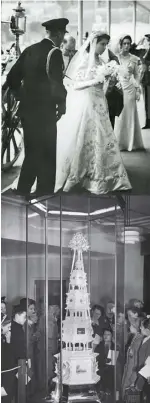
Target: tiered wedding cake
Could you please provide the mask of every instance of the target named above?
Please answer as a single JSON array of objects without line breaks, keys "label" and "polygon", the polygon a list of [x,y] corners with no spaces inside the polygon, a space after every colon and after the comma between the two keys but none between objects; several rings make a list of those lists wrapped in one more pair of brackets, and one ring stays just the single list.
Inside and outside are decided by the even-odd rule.
[{"label": "tiered wedding cake", "polygon": [[[92,333],[93,333],[92,328],[90,314],[90,299],[87,290],[87,286],[86,273],[84,272],[83,251],[87,251],[89,248],[86,238],[80,233],[76,233],[68,246],[73,250],[73,258],[71,272],[70,276],[69,291],[67,294],[66,307],[66,317],[62,325],[63,330],[62,335],[63,346],[62,353],[62,384],[71,385],[79,385],[94,384],[99,381],[99,376],[96,374],[98,369],[96,359],[97,354],[93,352],[92,345],[93,340]],[[53,380],[58,383],[60,373],[60,355],[58,354],[54,357],[57,357],[56,371],[57,377]]]}]

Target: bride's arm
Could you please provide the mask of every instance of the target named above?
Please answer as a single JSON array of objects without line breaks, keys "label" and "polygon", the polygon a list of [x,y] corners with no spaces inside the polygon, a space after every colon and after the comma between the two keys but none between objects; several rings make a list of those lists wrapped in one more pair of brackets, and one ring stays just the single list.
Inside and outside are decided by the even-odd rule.
[{"label": "bride's arm", "polygon": [[96,85],[99,84],[99,80],[96,74],[96,73],[95,69],[89,69],[89,71],[87,71],[87,60],[85,59],[76,74],[76,76],[74,82],[73,88],[76,90],[81,90],[86,89],[88,88]]},{"label": "bride's arm", "polygon": [[87,89],[88,88],[96,85],[100,83],[99,82],[98,79],[93,79],[89,80],[81,81],[76,81],[74,85],[74,89],[77,90]]}]

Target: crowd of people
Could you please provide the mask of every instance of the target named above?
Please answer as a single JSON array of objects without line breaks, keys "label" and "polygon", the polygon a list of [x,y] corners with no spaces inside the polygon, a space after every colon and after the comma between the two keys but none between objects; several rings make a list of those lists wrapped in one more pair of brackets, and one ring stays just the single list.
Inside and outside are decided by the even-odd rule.
[{"label": "crowd of people", "polygon": [[40,42],[32,45],[24,50],[19,58],[8,74],[4,89],[9,87],[20,101],[19,113],[24,134],[25,156],[20,175],[12,186],[13,190],[17,186],[17,194],[30,198],[31,191],[36,182],[36,193],[31,196],[41,196],[50,194],[54,192],[83,189],[88,192],[96,194],[106,193],[114,191],[130,191],[132,187],[122,159],[120,151],[144,150],[142,135],[138,113],[137,104],[144,92],[146,113],[145,127],[149,127],[149,111],[148,101],[150,40],[150,35],[145,35],[145,39],[147,48],[141,58],[131,53],[132,39],[128,33],[121,37],[119,41],[119,54],[115,54],[109,49],[110,35],[94,24],[91,33],[86,38],[80,49],[76,53],[75,40],[71,36],[65,37],[68,20],[64,18],[47,21],[42,24],[46,31],[46,37]]},{"label": "crowd of people", "polygon": [[[101,395],[102,401],[112,402],[114,397],[114,393],[116,393],[116,401],[122,402],[128,402],[127,397],[131,393],[136,394],[141,397],[140,403],[149,402],[150,394],[150,377],[146,379],[138,373],[144,366],[146,361],[150,356],[150,319],[144,311],[142,302],[133,298],[126,306],[125,313],[123,308],[118,303],[115,321],[115,306],[113,301],[108,301],[105,308],[99,305],[94,305],[91,310],[91,319],[93,330],[93,350],[97,353],[98,369],[100,380],[97,386],[97,390]],[[32,400],[33,397],[45,391],[46,368],[45,323],[45,318],[44,305],[37,309],[35,301],[31,299],[21,298],[19,305],[13,307],[11,318],[7,314],[7,306],[4,296],[1,300],[1,351],[2,357],[1,361],[2,367],[1,381],[2,393],[2,401],[8,403],[17,402],[18,378],[18,366],[21,365],[19,360],[23,360],[26,362],[28,375],[28,383],[26,387],[28,398]],[[54,355],[60,351],[60,310],[58,305],[53,304],[48,307],[48,369],[49,393],[56,386],[52,380],[55,375],[55,360]],[[116,360],[114,362],[109,355],[109,351],[116,351]],[[114,373],[115,364],[116,366],[116,384]]]}]

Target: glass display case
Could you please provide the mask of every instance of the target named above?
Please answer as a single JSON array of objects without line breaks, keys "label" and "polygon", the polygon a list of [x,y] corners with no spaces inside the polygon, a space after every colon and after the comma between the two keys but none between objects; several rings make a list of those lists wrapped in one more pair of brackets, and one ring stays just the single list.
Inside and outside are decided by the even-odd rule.
[{"label": "glass display case", "polygon": [[25,401],[38,402],[47,397],[47,401],[82,401],[96,401],[103,402],[103,396],[111,393],[111,398],[113,402],[119,401],[122,367],[122,359],[124,352],[124,326],[121,320],[124,314],[124,218],[125,204],[122,197],[94,197],[65,195],[56,196],[40,201],[34,200],[30,203],[25,204],[18,198],[11,199],[2,195],[2,294],[7,296],[7,308],[10,316],[12,312],[13,306],[21,302],[26,304],[28,321],[26,321],[26,358],[28,362],[29,376],[28,385],[25,389],[26,393]]}]

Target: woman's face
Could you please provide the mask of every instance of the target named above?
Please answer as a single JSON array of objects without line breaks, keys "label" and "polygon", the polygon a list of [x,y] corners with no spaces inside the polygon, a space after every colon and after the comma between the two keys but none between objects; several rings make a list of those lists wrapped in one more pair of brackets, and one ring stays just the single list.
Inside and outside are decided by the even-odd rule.
[{"label": "woman's face", "polygon": [[2,332],[6,339],[7,343],[10,343],[11,335],[11,323],[7,323],[9,324],[2,326]]},{"label": "woman's face", "polygon": [[141,333],[142,335],[147,337],[150,336],[150,329],[149,328],[145,328],[142,324],[141,327]]},{"label": "woman's face", "polygon": [[101,39],[96,45],[96,52],[95,50],[96,55],[100,55],[103,54],[103,53],[105,50],[108,44],[108,40],[105,38],[103,39]]},{"label": "woman's face", "polygon": [[35,306],[36,305],[32,304],[28,306],[28,315],[29,317],[32,316],[33,313],[34,315],[35,311]]},{"label": "woman's face", "polygon": [[122,46],[122,51],[126,52],[127,53],[130,51],[131,43],[129,39],[125,38],[123,41]]},{"label": "woman's face", "polygon": [[1,313],[5,315],[6,313],[6,307],[5,303],[2,302],[1,305]]},{"label": "woman's face", "polygon": [[93,313],[93,319],[96,321],[98,321],[101,316],[101,311],[99,309],[95,309]]},{"label": "woman's face", "polygon": [[104,342],[107,343],[111,342],[112,340],[112,335],[110,331],[105,331],[104,334]]}]

